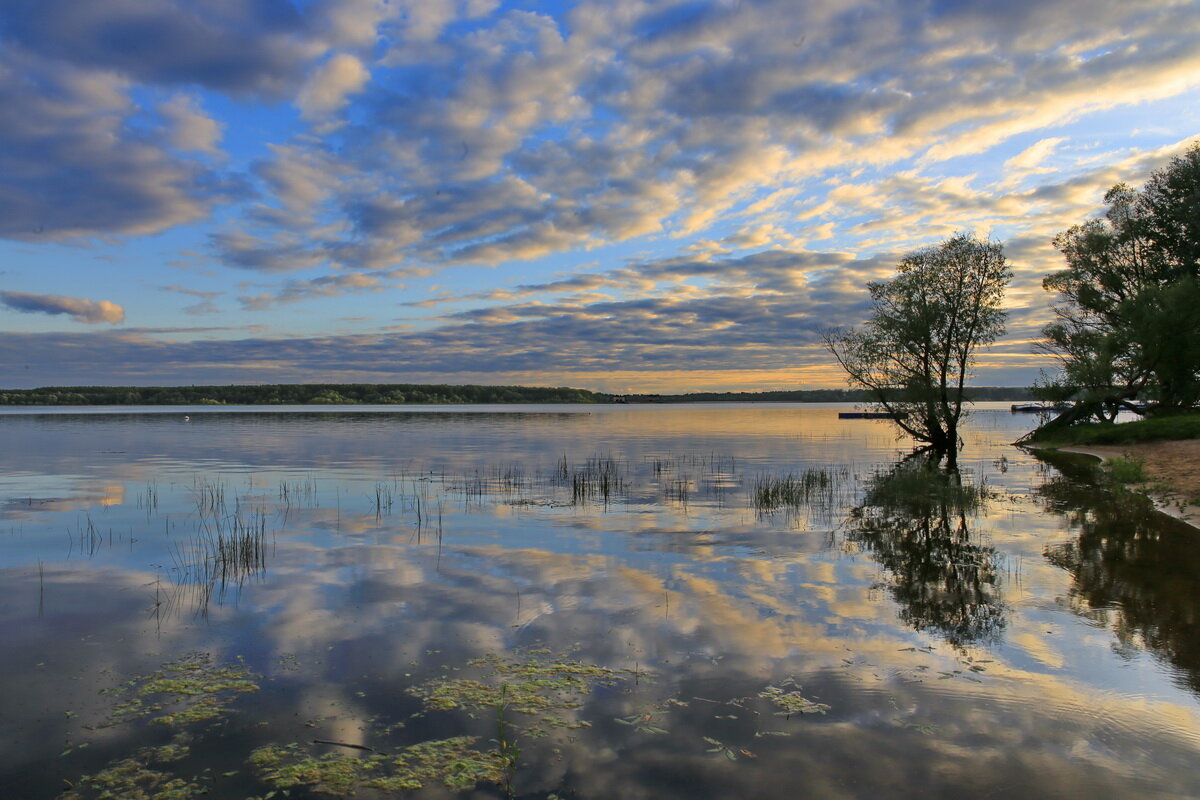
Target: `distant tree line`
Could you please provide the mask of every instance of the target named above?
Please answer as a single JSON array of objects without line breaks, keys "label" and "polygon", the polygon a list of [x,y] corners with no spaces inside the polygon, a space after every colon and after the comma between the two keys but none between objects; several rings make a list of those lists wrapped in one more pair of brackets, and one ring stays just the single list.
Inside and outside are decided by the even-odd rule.
[{"label": "distant tree line", "polygon": [[[659,402],[666,403],[711,402],[869,402],[874,400],[873,394],[866,389],[835,389],[781,390],[758,392],[699,392],[680,394],[638,394],[621,396],[627,402]],[[967,399],[973,401],[1005,401],[1028,400],[1034,398],[1033,389],[1022,387],[966,387],[965,394]]]},{"label": "distant tree line", "polygon": [[609,396],[587,390],[563,387],[397,384],[276,384],[256,385],[146,387],[83,386],[0,390],[0,405],[308,405],[349,404],[589,403],[608,402]]},{"label": "distant tree line", "polygon": [[[702,402],[865,402],[871,400],[867,392],[850,389],[825,389],[758,392],[706,392],[670,395],[614,395],[566,387],[398,384],[277,384],[265,385],[138,387],[83,386],[0,390],[0,405],[209,405],[446,404],[660,402],[669,403]],[[1022,400],[1031,397],[1029,389],[1009,387],[977,387],[966,390],[972,400]]]}]

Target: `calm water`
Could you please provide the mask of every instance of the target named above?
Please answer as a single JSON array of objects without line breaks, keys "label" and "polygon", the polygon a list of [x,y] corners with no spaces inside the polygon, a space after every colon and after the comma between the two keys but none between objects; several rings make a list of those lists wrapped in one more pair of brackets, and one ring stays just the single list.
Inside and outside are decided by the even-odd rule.
[{"label": "calm water", "polygon": [[[1086,463],[1043,463],[1011,445],[1035,420],[984,406],[972,419],[962,460],[966,487],[921,488],[898,462],[905,448],[884,422],[836,420],[836,406],[694,406],[228,412],[173,408],[152,413],[0,413],[0,797],[96,797],[101,790],[82,777],[105,774],[118,795],[247,797],[284,796],[405,796],[367,785],[412,745],[462,736],[507,774],[461,792],[439,783],[451,767],[434,759],[420,797],[725,798],[1197,797],[1200,788],[1200,533],[1152,512],[1146,502],[1099,486]],[[156,676],[209,675],[207,694],[153,694]],[[434,708],[429,697],[471,687],[501,701]],[[349,783],[312,784],[320,763],[349,772]],[[154,720],[215,698],[211,714]],[[537,714],[519,714],[523,691],[547,701]],[[571,663],[582,678],[555,683]]]}]

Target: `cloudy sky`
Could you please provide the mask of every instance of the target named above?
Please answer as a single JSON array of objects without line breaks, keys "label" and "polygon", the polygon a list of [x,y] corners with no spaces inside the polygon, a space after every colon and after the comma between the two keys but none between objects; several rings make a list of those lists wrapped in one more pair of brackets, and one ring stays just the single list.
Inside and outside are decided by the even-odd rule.
[{"label": "cloudy sky", "polygon": [[1049,312],[1040,277],[1062,263],[1049,242],[1055,232],[1098,212],[1104,190],[1121,179],[1137,185],[1200,134],[1200,6],[1190,0],[758,0],[515,2],[484,0],[6,0],[0,7],[0,385],[366,381],[564,384],[611,391],[791,388],[842,384],[818,340],[823,328],[864,318],[867,281],[888,276],[902,253],[966,229],[1001,240],[1015,271],[1008,336],[982,358],[977,383],[1023,386],[1044,366],[1031,347]]}]

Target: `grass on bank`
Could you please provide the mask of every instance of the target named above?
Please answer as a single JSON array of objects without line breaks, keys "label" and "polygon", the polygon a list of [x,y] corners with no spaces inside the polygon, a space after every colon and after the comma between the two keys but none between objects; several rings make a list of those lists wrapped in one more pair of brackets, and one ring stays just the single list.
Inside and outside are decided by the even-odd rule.
[{"label": "grass on bank", "polygon": [[1148,480],[1144,462],[1140,459],[1129,457],[1115,457],[1103,460],[1102,465],[1111,479],[1121,484],[1139,484],[1144,483]]},{"label": "grass on bank", "polygon": [[1200,414],[1188,414],[1167,417],[1151,418],[1121,423],[1080,423],[1067,428],[1044,432],[1036,431],[1027,441],[1031,444],[1057,447],[1075,445],[1118,445],[1167,440],[1178,440],[1200,438]]}]

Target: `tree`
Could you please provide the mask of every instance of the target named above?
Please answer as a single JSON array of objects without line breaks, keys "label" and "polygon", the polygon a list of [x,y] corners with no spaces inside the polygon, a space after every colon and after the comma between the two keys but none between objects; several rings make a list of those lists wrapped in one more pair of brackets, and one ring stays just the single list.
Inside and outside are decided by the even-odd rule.
[{"label": "tree", "polygon": [[903,257],[892,280],[868,284],[874,310],[867,322],[855,329],[835,329],[825,334],[825,344],[847,374],[851,384],[867,390],[876,405],[892,415],[896,425],[954,467],[959,445],[958,427],[965,414],[964,384],[971,373],[978,347],[994,342],[1004,331],[1005,314],[1000,304],[1011,275],[999,243],[980,240],[969,234],[958,234],[936,246],[922,249]]},{"label": "tree", "polygon": [[1122,408],[1131,408],[1137,399],[1150,400],[1158,411],[1173,411],[1200,402],[1200,145],[1199,141],[1164,168],[1153,173],[1140,192],[1120,183],[1104,195],[1107,210],[1103,218],[1089,220],[1060,233],[1053,242],[1067,262],[1067,268],[1044,279],[1043,286],[1063,298],[1055,308],[1056,320],[1044,328],[1041,349],[1059,357],[1060,375],[1042,380],[1041,394],[1049,400],[1076,400],[1076,407],[1056,423],[1063,424],[1089,417],[1111,420]]}]

